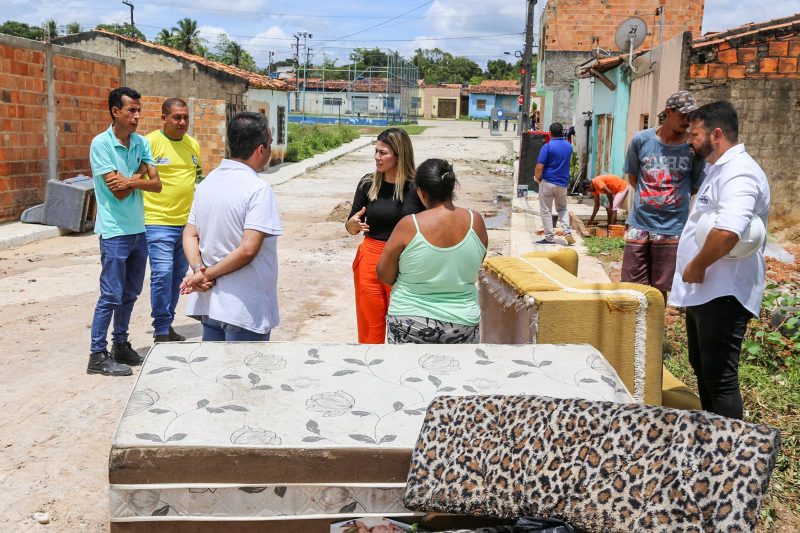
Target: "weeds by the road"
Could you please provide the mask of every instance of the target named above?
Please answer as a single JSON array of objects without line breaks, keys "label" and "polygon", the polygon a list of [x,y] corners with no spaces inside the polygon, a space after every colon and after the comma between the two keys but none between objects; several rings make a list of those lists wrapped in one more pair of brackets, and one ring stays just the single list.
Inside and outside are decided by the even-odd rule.
[{"label": "weeds by the road", "polygon": [[614,237],[609,238],[588,236],[584,238],[584,245],[587,247],[589,255],[598,257],[603,260],[614,261],[621,261],[624,247],[624,238]]},{"label": "weeds by the road", "polygon": [[[782,503],[795,515],[800,513],[800,311],[789,312],[777,323],[770,324],[772,313],[777,307],[795,306],[799,303],[800,282],[768,285],[763,298],[760,318],[751,321],[743,345],[739,373],[746,420],[754,423],[765,424],[778,428],[781,433],[781,449],[770,485],[770,494]],[[668,317],[665,351],[674,354],[665,364],[673,374],[696,390],[696,380],[688,360],[683,311],[676,311]],[[767,526],[777,518],[773,504],[768,499],[762,511],[762,521]]]},{"label": "weeds by the road", "polygon": [[287,161],[293,162],[300,161],[322,152],[338,147],[359,137],[358,130],[352,126],[342,125],[305,125],[290,123],[288,128]]},{"label": "weeds by the road", "polygon": [[402,125],[395,125],[382,127],[368,126],[359,127],[358,130],[362,135],[372,135],[376,136],[389,127],[396,127],[405,130],[408,135],[417,135],[422,133],[429,127],[411,124],[404,124]]}]

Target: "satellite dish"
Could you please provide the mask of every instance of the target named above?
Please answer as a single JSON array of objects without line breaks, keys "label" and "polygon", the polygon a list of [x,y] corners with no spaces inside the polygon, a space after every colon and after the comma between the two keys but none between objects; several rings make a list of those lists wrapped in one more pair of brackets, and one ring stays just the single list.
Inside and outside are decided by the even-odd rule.
[{"label": "satellite dish", "polygon": [[615,45],[622,51],[627,52],[631,52],[641,46],[645,40],[647,35],[647,24],[641,17],[630,17],[621,23],[615,34]]}]

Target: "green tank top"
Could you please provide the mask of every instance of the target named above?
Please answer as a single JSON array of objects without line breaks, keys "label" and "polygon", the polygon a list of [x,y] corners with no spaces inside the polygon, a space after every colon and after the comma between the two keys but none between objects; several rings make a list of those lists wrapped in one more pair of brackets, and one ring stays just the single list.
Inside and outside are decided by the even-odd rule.
[{"label": "green tank top", "polygon": [[411,215],[416,228],[416,234],[400,255],[398,276],[392,290],[388,314],[394,316],[415,316],[466,325],[477,325],[480,320],[480,308],[478,303],[476,283],[479,271],[486,253],[486,248],[473,228],[473,213],[470,209],[470,227],[462,241],[452,247],[437,247],[428,242],[420,231],[415,215]]}]

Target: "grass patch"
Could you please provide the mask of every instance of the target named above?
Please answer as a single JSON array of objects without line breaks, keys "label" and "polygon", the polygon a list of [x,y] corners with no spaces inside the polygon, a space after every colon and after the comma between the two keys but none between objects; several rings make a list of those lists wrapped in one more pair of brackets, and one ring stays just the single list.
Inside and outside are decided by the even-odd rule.
[{"label": "grass patch", "polygon": [[295,162],[308,158],[318,153],[324,152],[356,139],[360,136],[356,128],[346,125],[305,125],[294,123],[289,123],[286,161]]},{"label": "grass patch", "polygon": [[[781,450],[772,476],[768,495],[761,512],[762,524],[768,528],[777,516],[772,498],[777,499],[794,515],[800,515],[800,326],[800,312],[789,313],[778,327],[770,326],[770,316],[776,307],[796,304],[800,288],[799,283],[784,283],[779,287],[773,284],[767,286],[762,302],[761,317],[750,322],[741,353],[739,375],[746,420],[753,423],[764,424],[777,428],[781,434]],[[664,363],[674,375],[696,391],[696,380],[687,356],[685,322],[682,310],[668,319],[664,351],[673,355]]]},{"label": "grass patch", "polygon": [[372,135],[376,136],[390,127],[396,127],[405,130],[408,135],[416,135],[420,134],[426,130],[429,126],[423,126],[412,124],[408,124],[404,125],[395,125],[383,127],[384,126],[366,126],[358,127],[358,131],[363,135]]},{"label": "grass patch", "polygon": [[584,238],[584,244],[587,248],[589,255],[612,261],[621,261],[624,247],[624,239],[620,237],[603,237],[589,236]]}]

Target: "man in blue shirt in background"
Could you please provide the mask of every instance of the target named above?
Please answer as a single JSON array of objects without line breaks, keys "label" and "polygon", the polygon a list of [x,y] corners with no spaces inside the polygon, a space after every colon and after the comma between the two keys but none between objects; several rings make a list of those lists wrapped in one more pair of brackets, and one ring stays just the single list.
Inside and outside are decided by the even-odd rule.
[{"label": "man in blue shirt in background", "polygon": [[561,123],[552,123],[550,127],[551,140],[542,147],[535,170],[534,178],[539,184],[539,197],[540,211],[544,233],[544,239],[537,241],[536,244],[555,244],[552,214],[552,205],[554,201],[556,210],[563,230],[566,241],[570,245],[574,244],[576,240],[572,237],[567,206],[567,188],[570,178],[570,166],[573,149],[571,143],[564,138],[564,129]]},{"label": "man in blue shirt in background", "polygon": [[[141,365],[142,359],[128,341],[128,328],[134,304],[142,289],[147,258],[142,191],[161,192],[161,185],[148,141],[136,132],[141,112],[140,93],[128,87],[120,87],[109,92],[108,105],[112,120],[111,126],[93,139],[90,149],[90,157],[97,207],[95,230],[99,235],[101,261],[100,294],[92,320],[90,355],[86,373],[114,376],[130,375],[132,371],[129,365]],[[112,353],[107,352],[107,334],[113,318]]]}]

